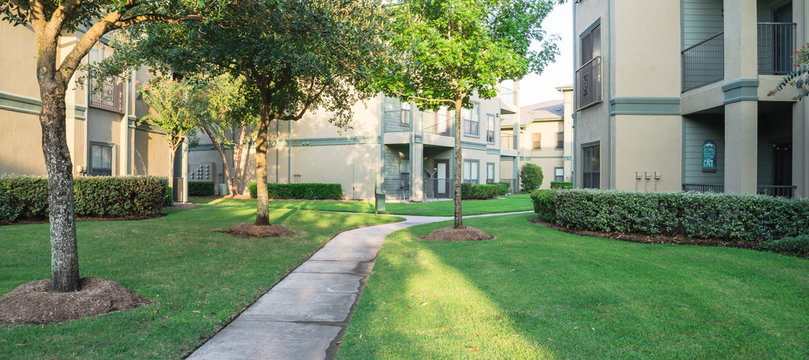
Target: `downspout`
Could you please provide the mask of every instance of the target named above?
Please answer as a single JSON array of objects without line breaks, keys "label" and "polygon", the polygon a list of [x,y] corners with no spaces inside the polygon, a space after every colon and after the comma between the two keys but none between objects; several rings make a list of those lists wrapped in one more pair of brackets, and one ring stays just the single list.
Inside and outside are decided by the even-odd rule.
[{"label": "downspout", "polygon": [[611,39],[613,34],[612,27],[612,7],[615,2],[608,0],[607,9],[607,17],[608,31],[607,42],[608,56],[607,87],[607,105],[608,119],[607,138],[609,147],[607,168],[609,172],[609,176],[607,178],[607,189],[612,189],[614,182],[613,180],[615,175],[614,166],[614,143],[612,127],[614,123],[612,114],[610,116],[609,104],[613,94],[612,83],[612,74],[613,69],[614,51]]},{"label": "downspout", "polygon": [[291,182],[291,156],[292,150],[291,139],[291,129],[292,121],[288,121],[288,135],[287,139],[288,159],[288,176],[287,180],[289,185]]},{"label": "downspout", "polygon": [[[577,94],[580,89],[577,89],[576,69],[578,68],[578,51],[579,41],[574,40],[573,54],[574,58],[574,72],[573,80],[574,84],[573,89],[573,114],[571,115],[573,120],[573,139],[572,167],[573,175],[572,179],[574,188],[579,188],[580,186],[578,179],[579,174],[577,161],[578,157],[578,141],[577,120],[578,114],[577,109]],[[577,6],[575,2],[572,4],[573,10],[573,38],[578,39],[576,23],[576,12]]]}]

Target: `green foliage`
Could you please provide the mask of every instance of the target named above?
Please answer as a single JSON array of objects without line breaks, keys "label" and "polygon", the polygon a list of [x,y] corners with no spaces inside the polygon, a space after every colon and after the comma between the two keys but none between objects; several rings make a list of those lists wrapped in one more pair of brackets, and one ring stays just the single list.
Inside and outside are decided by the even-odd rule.
[{"label": "green foliage", "polygon": [[573,182],[569,182],[561,181],[562,182],[557,181],[553,181],[551,182],[550,183],[550,188],[553,189],[572,189],[573,187]]},{"label": "green foliage", "polygon": [[508,192],[510,186],[510,182],[500,182],[494,185],[498,186],[497,187],[497,195],[506,195]]},{"label": "green foliage", "polygon": [[543,180],[543,176],[542,169],[535,164],[531,163],[525,163],[520,170],[520,179],[521,185],[523,190],[527,192],[531,192],[538,188],[541,184]]},{"label": "green foliage", "polygon": [[767,243],[763,244],[763,249],[774,252],[789,255],[793,255],[806,258],[809,257],[809,235],[800,235],[798,236],[785,238],[771,241]]},{"label": "green foliage", "polygon": [[168,207],[173,205],[173,195],[172,188],[171,186],[167,186],[165,190],[165,193],[164,206]]},{"label": "green foliage", "polygon": [[188,181],[188,191],[190,196],[211,196],[215,195],[215,186],[214,182],[202,181]]},{"label": "green foliage", "polygon": [[801,100],[809,94],[809,44],[803,45],[803,46],[793,54],[793,70],[782,78],[778,83],[774,89],[768,92],[768,96],[771,96],[781,91],[788,86],[792,86],[796,88],[799,93],[792,100]]},{"label": "green foliage", "polygon": [[182,80],[175,80],[170,76],[160,76],[153,79],[147,84],[141,86],[140,91],[144,101],[150,108],[150,112],[141,118],[141,122],[145,121],[165,132],[164,137],[171,150],[175,150],[186,136],[199,126],[201,117],[200,113],[205,105],[201,100],[202,96],[201,89],[197,87],[195,83],[186,79]]},{"label": "green foliage", "polygon": [[[167,179],[149,176],[127,176],[125,177],[79,177],[74,180],[74,200],[75,216],[82,217],[116,218],[123,217],[147,217],[159,214],[166,200]],[[0,222],[13,222],[19,220],[33,220],[48,219],[48,190],[47,177],[1,176],[0,181]]]},{"label": "green foliage", "polygon": [[[321,200],[325,199],[340,200],[343,194],[341,184],[314,183],[280,184],[268,183],[268,197],[271,199],[300,199]],[[248,187],[251,197],[257,197],[257,186],[255,182],[251,182]]]},{"label": "green foliage", "polygon": [[557,223],[568,228],[606,232],[681,235],[696,239],[713,239],[725,241],[768,241],[805,234],[809,234],[809,199],[790,199],[757,195],[680,192],[674,193],[632,192],[592,190],[559,190],[555,202]]},{"label": "green foliage", "polygon": [[540,218],[553,223],[556,221],[556,216],[555,201],[557,190],[553,189],[536,189],[530,194],[534,206],[534,210]]},{"label": "green foliage", "polygon": [[498,184],[478,184],[462,183],[461,190],[462,195],[462,199],[491,199],[502,193],[504,194],[502,185]]}]

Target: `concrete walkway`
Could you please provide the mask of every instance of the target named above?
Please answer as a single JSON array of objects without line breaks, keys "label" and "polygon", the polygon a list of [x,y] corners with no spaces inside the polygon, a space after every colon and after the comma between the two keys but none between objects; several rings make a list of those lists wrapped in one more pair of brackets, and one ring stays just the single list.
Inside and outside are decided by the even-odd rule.
[{"label": "concrete walkway", "polygon": [[[378,253],[387,235],[395,231],[417,225],[453,219],[449,217],[405,216],[395,215],[407,219],[403,222],[366,227],[340,233],[270,290],[216,335],[191,354],[187,359],[329,359],[334,357],[338,346],[337,342],[345,331],[348,321],[376,259]],[[469,216],[463,218],[525,213],[512,213]]]}]

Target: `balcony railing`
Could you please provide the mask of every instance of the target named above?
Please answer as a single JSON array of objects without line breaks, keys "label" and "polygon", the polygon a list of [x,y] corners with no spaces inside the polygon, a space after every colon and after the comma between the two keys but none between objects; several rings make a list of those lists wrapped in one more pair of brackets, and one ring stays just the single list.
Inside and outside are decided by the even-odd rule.
[{"label": "balcony railing", "polygon": [[792,57],[793,53],[796,48],[796,23],[784,23],[762,22],[758,24],[758,70],[760,74],[771,75],[783,75],[789,73],[792,69]]},{"label": "balcony railing", "polygon": [[760,194],[779,197],[785,197],[790,198],[794,197],[795,191],[798,186],[792,185],[757,185],[757,193]]},{"label": "balcony railing", "polygon": [[454,179],[444,178],[440,178],[424,177],[423,180],[423,184],[424,196],[428,198],[452,198],[454,191]]},{"label": "balcony railing", "polygon": [[500,138],[500,148],[515,149],[517,149],[517,139],[516,141],[517,136],[515,135],[501,135]]},{"label": "balcony railing", "polygon": [[499,94],[501,102],[513,105],[514,103],[515,105],[515,91],[511,88],[501,84],[500,88],[500,92]]},{"label": "balcony railing", "polygon": [[720,193],[724,192],[724,185],[716,184],[697,184],[683,183],[682,186],[683,191],[692,191],[705,193],[706,192]]},{"label": "balcony railing", "polygon": [[602,101],[601,78],[601,57],[597,56],[584,64],[576,70],[576,106],[577,110],[584,108]]},{"label": "balcony railing", "polygon": [[405,200],[409,198],[410,194],[410,178],[385,178],[383,184],[383,189],[388,198],[395,199]]},{"label": "balcony railing", "polygon": [[724,79],[724,33],[720,33],[711,37],[685,49],[681,52],[682,76],[682,91],[684,92]]},{"label": "balcony railing", "polygon": [[101,81],[93,78],[91,73],[88,86],[88,90],[90,93],[89,102],[89,106],[92,107],[119,113],[124,113],[123,98],[124,100],[124,83],[119,79],[114,77],[112,81]]},{"label": "balcony railing", "polygon": [[385,111],[384,115],[385,127],[385,132],[409,132],[411,127],[411,123],[410,110],[404,109],[400,110],[395,110]]}]

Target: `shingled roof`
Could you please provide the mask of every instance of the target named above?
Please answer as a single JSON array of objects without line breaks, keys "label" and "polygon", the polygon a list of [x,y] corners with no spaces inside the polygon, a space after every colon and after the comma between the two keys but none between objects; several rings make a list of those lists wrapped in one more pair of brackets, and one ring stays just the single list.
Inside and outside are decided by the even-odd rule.
[{"label": "shingled roof", "polygon": [[522,121],[530,122],[536,119],[553,119],[555,118],[564,119],[564,107],[562,98],[557,100],[552,100],[530,105],[522,106],[521,109],[521,117]]}]

